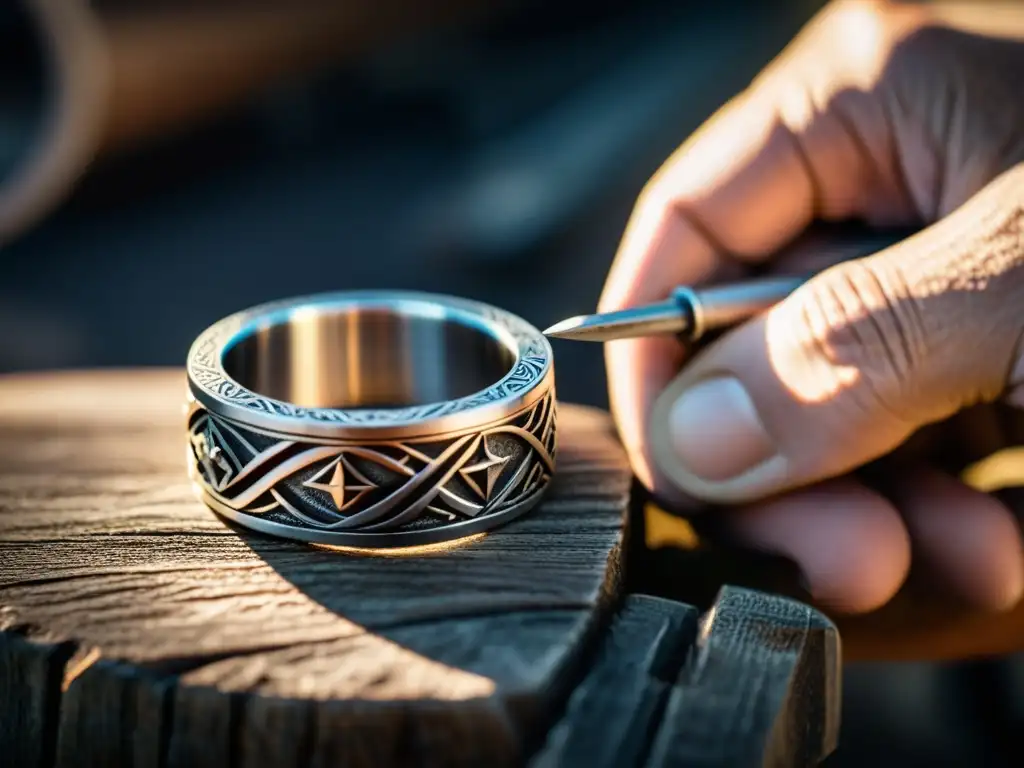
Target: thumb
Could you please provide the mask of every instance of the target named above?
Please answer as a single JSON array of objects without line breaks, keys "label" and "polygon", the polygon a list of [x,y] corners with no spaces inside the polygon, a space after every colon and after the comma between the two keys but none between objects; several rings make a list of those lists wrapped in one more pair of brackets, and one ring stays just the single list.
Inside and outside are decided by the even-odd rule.
[{"label": "thumb", "polygon": [[707,501],[727,504],[749,501],[839,475],[890,452],[921,426],[945,419],[966,406],[1005,397],[1023,399],[1012,388],[1024,381],[1021,342],[1024,312],[1024,168],[1015,168],[996,180],[948,218],[897,245],[863,259],[840,264],[814,277],[769,312],[729,333],[698,354],[659,398],[653,409],[650,433],[653,458],[667,477],[687,493]]}]

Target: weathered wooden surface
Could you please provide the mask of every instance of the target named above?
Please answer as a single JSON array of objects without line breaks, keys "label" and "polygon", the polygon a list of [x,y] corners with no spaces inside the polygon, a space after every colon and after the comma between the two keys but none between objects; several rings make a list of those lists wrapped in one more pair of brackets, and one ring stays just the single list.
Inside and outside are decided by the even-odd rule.
[{"label": "weathered wooden surface", "polygon": [[230,527],[193,499],[184,471],[183,376],[157,370],[0,378],[0,756],[15,766],[144,766],[513,765],[801,765],[828,751],[835,725],[835,634],[812,610],[778,599],[727,590],[699,633],[695,610],[646,596],[620,600],[623,521],[629,495],[630,473],[605,413],[563,405],[558,477],[541,509],[497,531],[450,547],[423,548],[398,554],[344,553],[273,540]]},{"label": "weathered wooden surface", "polygon": [[563,720],[554,727],[543,750],[533,759],[532,768],[592,765],[709,768],[717,766],[791,768],[815,765],[834,751],[838,740],[840,663],[838,637],[831,625],[816,611],[803,604],[741,588],[724,587],[710,611],[700,618],[692,606],[645,595],[629,595],[611,625],[595,664],[572,695]]},{"label": "weathered wooden surface", "polygon": [[642,765],[659,722],[672,684],[694,644],[698,617],[696,609],[679,603],[646,596],[629,596],[604,637],[602,646],[586,677],[572,694],[563,717],[552,730],[544,747],[533,760],[532,768],[559,768],[563,766],[617,765],[625,766]]}]

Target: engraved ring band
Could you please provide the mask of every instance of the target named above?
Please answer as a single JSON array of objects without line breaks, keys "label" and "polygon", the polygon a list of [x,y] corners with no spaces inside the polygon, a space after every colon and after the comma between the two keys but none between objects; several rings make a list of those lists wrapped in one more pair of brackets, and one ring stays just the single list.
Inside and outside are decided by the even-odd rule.
[{"label": "engraved ring band", "polygon": [[355,291],[273,302],[231,315],[205,330],[192,345],[187,362],[188,389],[187,418],[189,471],[198,496],[215,512],[261,533],[318,544],[348,547],[386,548],[433,544],[483,532],[528,512],[540,500],[553,474],[556,454],[554,367],[549,342],[537,329],[511,313],[473,301],[424,293]]}]

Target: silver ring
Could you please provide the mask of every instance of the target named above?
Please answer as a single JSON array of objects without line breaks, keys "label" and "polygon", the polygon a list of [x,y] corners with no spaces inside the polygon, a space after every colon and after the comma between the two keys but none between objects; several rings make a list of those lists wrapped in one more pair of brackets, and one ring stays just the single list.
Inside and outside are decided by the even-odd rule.
[{"label": "silver ring", "polygon": [[556,454],[556,412],[553,359],[549,342],[537,329],[514,315],[488,305],[447,296],[400,292],[351,292],[307,297],[262,305],[227,317],[200,334],[189,351],[187,421],[190,476],[200,498],[216,512],[261,533],[325,545],[378,548],[432,544],[483,532],[528,512],[541,498],[553,474]]}]

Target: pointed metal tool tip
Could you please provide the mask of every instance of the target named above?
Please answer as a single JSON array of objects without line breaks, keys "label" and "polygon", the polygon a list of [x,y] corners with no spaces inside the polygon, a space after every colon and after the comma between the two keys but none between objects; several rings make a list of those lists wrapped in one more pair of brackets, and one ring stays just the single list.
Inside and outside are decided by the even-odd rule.
[{"label": "pointed metal tool tip", "polygon": [[565,319],[554,324],[543,331],[543,335],[561,338],[568,338],[573,336],[573,332],[581,327],[585,322],[587,316],[576,316]]},{"label": "pointed metal tool tip", "polygon": [[544,331],[545,336],[591,342],[604,342],[656,333],[680,333],[688,327],[687,317],[675,302],[664,302],[658,304],[612,312],[571,317],[553,325]]}]

